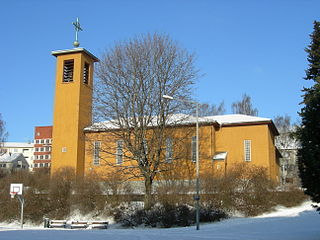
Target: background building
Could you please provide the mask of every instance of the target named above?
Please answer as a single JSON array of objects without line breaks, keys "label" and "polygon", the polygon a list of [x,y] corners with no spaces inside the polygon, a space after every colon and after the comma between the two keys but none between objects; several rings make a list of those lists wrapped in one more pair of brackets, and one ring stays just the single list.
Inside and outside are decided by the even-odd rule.
[{"label": "background building", "polygon": [[29,166],[29,165],[22,153],[6,153],[0,156],[0,170],[8,172],[15,171],[24,170],[28,170]]},{"label": "background building", "polygon": [[34,150],[32,167],[34,171],[35,170],[41,168],[49,168],[51,165],[51,161],[52,141],[52,126],[37,126],[36,128],[35,126],[34,141]]},{"label": "background building", "polygon": [[3,154],[7,153],[9,154],[13,154],[20,153],[23,155],[29,166],[30,167],[31,167],[33,158],[34,145],[33,143],[15,142],[4,142],[1,150]]}]

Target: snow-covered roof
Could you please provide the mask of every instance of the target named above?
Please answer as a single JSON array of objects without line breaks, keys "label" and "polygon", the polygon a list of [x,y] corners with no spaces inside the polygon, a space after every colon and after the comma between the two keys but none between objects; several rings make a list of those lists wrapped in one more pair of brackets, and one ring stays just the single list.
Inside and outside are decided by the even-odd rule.
[{"label": "snow-covered roof", "polygon": [[10,153],[6,153],[2,155],[0,155],[0,162],[10,162],[14,161],[19,158],[23,158],[24,160],[24,157],[22,153],[16,153],[8,154]]},{"label": "snow-covered roof", "polygon": [[[198,120],[200,124],[208,123],[216,123],[222,126],[224,125],[241,124],[268,123],[272,123],[272,120],[268,118],[264,118],[260,117],[252,116],[237,114],[232,114],[230,115],[221,115],[201,117],[200,116]],[[170,126],[175,125],[187,125],[196,123],[196,117],[184,114],[172,114],[168,119],[166,124]],[[115,129],[118,129],[119,127],[116,121],[111,120],[95,123],[91,126],[85,128],[84,130],[88,132],[95,131],[103,131]],[[156,126],[157,122],[157,117],[151,120],[150,126]]]},{"label": "snow-covered roof", "polygon": [[2,143],[3,145],[1,146],[8,148],[30,148],[34,147],[34,144],[33,143],[17,142],[4,142]]}]

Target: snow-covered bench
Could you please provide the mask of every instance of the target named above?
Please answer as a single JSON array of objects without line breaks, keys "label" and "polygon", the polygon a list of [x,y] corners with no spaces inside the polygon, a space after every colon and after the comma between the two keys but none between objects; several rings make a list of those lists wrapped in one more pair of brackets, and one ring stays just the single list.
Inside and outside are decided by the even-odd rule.
[{"label": "snow-covered bench", "polygon": [[71,229],[80,228],[87,228],[88,226],[88,222],[86,221],[71,221],[70,226]]},{"label": "snow-covered bench", "polygon": [[52,228],[65,228],[67,223],[67,220],[50,220],[49,222],[49,226],[47,227]]},{"label": "snow-covered bench", "polygon": [[94,229],[107,229],[108,227],[108,222],[106,221],[91,221],[93,222],[89,222],[89,228]]}]

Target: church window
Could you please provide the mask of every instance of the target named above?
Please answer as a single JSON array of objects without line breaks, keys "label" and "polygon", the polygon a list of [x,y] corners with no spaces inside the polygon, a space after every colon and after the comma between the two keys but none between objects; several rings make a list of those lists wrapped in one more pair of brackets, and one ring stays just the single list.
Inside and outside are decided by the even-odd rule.
[{"label": "church window", "polygon": [[244,160],[248,162],[251,161],[251,140],[244,140]]},{"label": "church window", "polygon": [[166,141],[166,155],[165,162],[167,163],[171,163],[173,158],[173,142],[172,138],[167,138]]},{"label": "church window", "polygon": [[121,165],[123,162],[123,141],[121,140],[119,140],[115,143],[117,144],[116,153],[116,164]]},{"label": "church window", "polygon": [[196,136],[192,136],[191,147],[191,158],[192,162],[196,162],[196,146],[197,148],[196,144],[197,144],[196,140]]},{"label": "church window", "polygon": [[100,165],[100,150],[101,142],[99,141],[95,141],[94,144],[94,148],[93,155],[94,153],[93,160],[93,165]]}]

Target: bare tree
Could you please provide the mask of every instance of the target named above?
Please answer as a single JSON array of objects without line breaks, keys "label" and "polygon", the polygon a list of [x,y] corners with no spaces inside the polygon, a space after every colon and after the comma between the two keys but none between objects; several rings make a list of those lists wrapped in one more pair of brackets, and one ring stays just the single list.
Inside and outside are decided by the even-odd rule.
[{"label": "bare tree", "polygon": [[133,178],[144,178],[145,194],[145,207],[149,208],[152,204],[152,184],[157,174],[161,171],[163,164],[168,160],[165,151],[171,143],[167,140],[170,133],[166,125],[174,112],[187,112],[190,106],[178,101],[170,101],[163,99],[163,95],[169,95],[181,99],[190,100],[193,85],[198,77],[198,71],[194,65],[194,57],[167,36],[155,33],[138,36],[125,42],[116,44],[113,48],[106,51],[102,57],[96,71],[98,79],[95,85],[95,104],[94,109],[96,120],[109,120],[115,130],[109,131],[104,141],[113,141],[117,140],[117,144],[106,143],[100,147],[106,153],[117,155],[117,148],[121,150],[122,161],[128,161],[119,166],[113,161],[108,161],[109,165],[117,168]]},{"label": "bare tree", "polygon": [[294,135],[295,129],[295,125],[291,123],[291,118],[287,115],[283,116],[276,116],[273,120],[280,134],[280,135],[276,137],[276,145],[280,152],[282,156],[280,160],[281,172],[281,180],[283,184],[287,183],[289,181],[296,184],[299,184],[298,173],[298,167],[296,162],[296,158],[298,147],[298,143]]},{"label": "bare tree", "polygon": [[2,153],[1,148],[2,150],[3,144],[5,141],[8,135],[8,134],[5,128],[5,123],[2,118],[2,116],[0,113],[0,154]]},{"label": "bare tree", "polygon": [[257,116],[258,115],[258,111],[257,108],[253,108],[251,101],[251,97],[249,95],[245,94],[243,94],[242,100],[238,101],[239,102],[234,102],[232,105],[232,112],[235,114],[241,114],[253,116]]},{"label": "bare tree", "polygon": [[200,105],[199,110],[199,116],[206,116],[221,115],[225,113],[225,111],[224,102],[222,101],[218,106],[214,104],[210,104],[206,103]]}]

